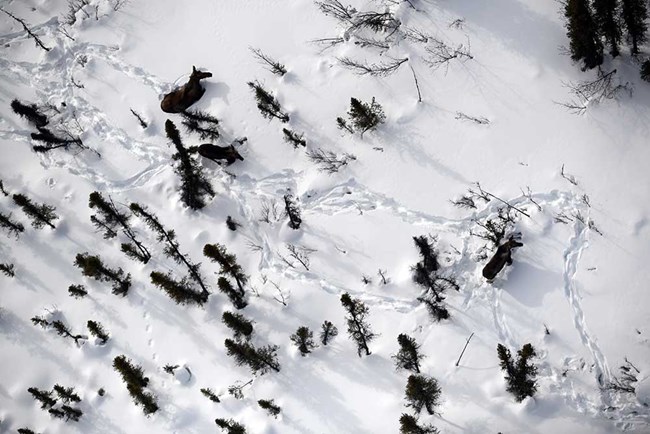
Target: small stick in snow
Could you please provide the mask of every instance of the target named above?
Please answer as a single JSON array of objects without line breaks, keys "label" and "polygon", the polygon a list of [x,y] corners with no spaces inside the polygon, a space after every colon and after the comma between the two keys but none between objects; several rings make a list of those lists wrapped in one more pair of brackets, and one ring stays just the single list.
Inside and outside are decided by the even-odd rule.
[{"label": "small stick in snow", "polygon": [[28,35],[34,39],[37,45],[41,48],[46,51],[50,51],[50,48],[46,47],[40,39],[40,38],[33,33],[26,24],[25,21],[17,17],[11,13],[2,8],[0,8],[0,10],[21,24]]},{"label": "small stick in snow", "polygon": [[474,332],[473,331],[467,340],[465,345],[455,365],[457,367],[458,367],[462,357],[470,341],[474,334]]},{"label": "small stick in snow", "polygon": [[577,186],[578,184],[577,180],[576,179],[573,175],[568,174],[564,172],[564,163],[561,168],[561,176],[564,178],[573,185]]}]

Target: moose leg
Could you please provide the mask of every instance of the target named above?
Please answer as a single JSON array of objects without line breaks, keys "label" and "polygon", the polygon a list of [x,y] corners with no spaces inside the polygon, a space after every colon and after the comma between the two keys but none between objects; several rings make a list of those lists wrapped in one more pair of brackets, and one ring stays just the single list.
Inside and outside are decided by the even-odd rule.
[{"label": "moose leg", "polygon": [[512,252],[508,252],[508,256],[506,262],[508,266],[512,265],[513,261],[511,253]]}]

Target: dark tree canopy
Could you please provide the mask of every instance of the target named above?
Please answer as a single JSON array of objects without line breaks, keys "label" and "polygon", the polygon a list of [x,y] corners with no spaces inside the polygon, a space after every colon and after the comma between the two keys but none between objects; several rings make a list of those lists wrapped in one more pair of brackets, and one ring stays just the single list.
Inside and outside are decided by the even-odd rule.
[{"label": "dark tree canopy", "polygon": [[439,405],[441,390],[436,379],[425,375],[417,374],[410,375],[407,381],[406,392],[407,407],[411,407],[418,413],[424,408],[426,408],[427,412],[432,415],[435,413],[435,407]]},{"label": "dark tree canopy", "polygon": [[167,293],[168,296],[178,304],[184,305],[191,304],[195,304],[201,306],[207,302],[209,293],[202,291],[197,291],[185,277],[181,280],[176,280],[168,273],[154,271],[150,273],[151,283],[158,287]]},{"label": "dark tree canopy", "polygon": [[222,322],[229,328],[234,332],[234,338],[238,340],[242,337],[249,340],[253,332],[253,323],[242,315],[238,313],[234,313],[227,311],[225,311],[222,316]]},{"label": "dark tree canopy", "polygon": [[237,366],[247,365],[254,374],[258,373],[264,374],[272,370],[278,372],[280,371],[280,366],[277,360],[277,354],[278,346],[272,345],[256,348],[248,342],[237,342],[230,339],[225,339],[225,345],[228,355],[234,358]]},{"label": "dark tree canopy", "polygon": [[300,352],[303,357],[310,353],[316,346],[316,345],[313,339],[313,332],[309,328],[305,326],[300,326],[294,334],[290,336],[291,341],[296,345]]},{"label": "dark tree canopy", "polygon": [[338,334],[338,330],[336,326],[332,322],[325,320],[322,325],[321,330],[320,336],[320,340],[323,345],[328,345]]},{"label": "dark tree canopy", "polygon": [[614,57],[619,56],[619,50],[618,46],[621,40],[621,32],[617,21],[618,11],[618,0],[593,0],[594,14],[594,18],[599,30],[600,34],[603,35],[607,43],[610,47],[610,54]]},{"label": "dark tree canopy", "polygon": [[269,400],[261,399],[259,400],[258,401],[258,405],[262,408],[266,410],[271,416],[276,417],[280,414],[281,410],[279,406],[275,404],[273,399]]},{"label": "dark tree canopy", "polygon": [[507,384],[507,391],[514,395],[516,402],[522,402],[526,397],[534,395],[537,389],[536,381],[537,367],[529,361],[537,355],[532,345],[528,343],[523,346],[517,353],[518,357],[516,362],[513,361],[509,350],[501,344],[497,344],[497,351],[500,362],[500,367],[505,373],[505,377]]},{"label": "dark tree canopy", "polygon": [[400,348],[397,354],[392,356],[395,362],[397,369],[404,369],[413,371],[420,374],[420,365],[421,361],[425,356],[419,352],[420,345],[418,345],[415,339],[405,334],[399,334],[397,340]]},{"label": "dark tree canopy", "polygon": [[429,424],[420,425],[415,417],[411,415],[404,413],[400,418],[400,434],[438,434],[439,432],[436,428]]},{"label": "dark tree canopy", "polygon": [[221,430],[227,434],[246,434],[246,430],[244,426],[237,422],[232,419],[216,418],[215,422],[221,429]]},{"label": "dark tree canopy", "polygon": [[40,112],[40,108],[35,104],[24,104],[15,98],[11,103],[11,107],[14,112],[15,113],[24,118],[31,124],[35,127],[43,127],[47,125],[49,121],[48,122],[47,116]]},{"label": "dark tree canopy", "polygon": [[17,238],[24,230],[24,226],[19,222],[13,221],[10,214],[6,215],[0,212],[0,227],[8,231],[9,234],[13,235]]},{"label": "dark tree canopy", "polygon": [[603,63],[603,47],[598,34],[598,29],[591,12],[588,0],[567,0],[565,8],[565,16],[567,19],[567,34],[569,38],[570,44],[571,59],[577,62],[582,60],[583,64],[583,70],[595,68]]},{"label": "dark tree canopy", "polygon": [[91,277],[99,281],[112,282],[112,294],[126,296],[131,285],[131,274],[124,275],[123,269],[119,268],[116,271],[105,266],[99,256],[90,255],[87,253],[76,254],[75,265],[82,269],[82,275]]},{"label": "dark tree canopy", "polygon": [[348,115],[355,131],[360,132],[361,138],[366,131],[375,129],[377,126],[385,121],[385,115],[380,104],[376,102],[374,96],[370,104],[361,101],[355,98],[351,98],[350,103],[350,108],[348,112]]},{"label": "dark tree canopy", "polygon": [[39,205],[32,203],[32,201],[23,194],[14,194],[12,198],[16,205],[20,206],[27,216],[32,219],[32,226],[37,229],[41,229],[43,226],[47,225],[54,229],[55,225],[51,222],[59,218],[55,213],[56,207],[44,204]]},{"label": "dark tree canopy", "polygon": [[234,279],[241,293],[244,294],[244,287],[248,281],[248,276],[243,271],[242,267],[237,262],[236,255],[228,253],[224,245],[216,243],[217,244],[205,244],[203,251],[204,255],[213,261],[218,263],[221,268],[219,273],[224,276],[228,276]]},{"label": "dark tree canopy", "polygon": [[346,320],[348,328],[348,333],[351,339],[356,343],[358,355],[360,358],[365,351],[366,356],[371,354],[368,344],[378,336],[372,332],[370,325],[366,320],[369,310],[361,300],[357,299],[352,299],[348,293],[343,293],[340,299],[343,306],[348,314]]},{"label": "dark tree canopy", "polygon": [[639,52],[639,45],[645,43],[647,40],[647,25],[646,21],[648,17],[648,9],[647,0],[621,0],[622,4],[622,16],[625,27],[628,40],[632,43],[632,48],[631,53],[636,56]]}]

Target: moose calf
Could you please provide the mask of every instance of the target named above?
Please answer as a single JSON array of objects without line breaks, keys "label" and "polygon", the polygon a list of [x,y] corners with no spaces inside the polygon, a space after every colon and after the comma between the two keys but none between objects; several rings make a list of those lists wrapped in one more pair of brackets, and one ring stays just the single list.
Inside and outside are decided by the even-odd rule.
[{"label": "moose calf", "polygon": [[206,91],[201,85],[200,80],[211,77],[213,73],[197,71],[193,65],[193,70],[189,80],[186,84],[165,95],[161,103],[161,109],[167,113],[180,113],[184,111],[200,99]]},{"label": "moose calf", "polygon": [[512,265],[512,249],[523,246],[523,243],[516,241],[512,236],[508,241],[498,247],[496,252],[494,255],[482,270],[482,275],[490,282],[494,279],[499,272],[503,269],[505,265]]}]

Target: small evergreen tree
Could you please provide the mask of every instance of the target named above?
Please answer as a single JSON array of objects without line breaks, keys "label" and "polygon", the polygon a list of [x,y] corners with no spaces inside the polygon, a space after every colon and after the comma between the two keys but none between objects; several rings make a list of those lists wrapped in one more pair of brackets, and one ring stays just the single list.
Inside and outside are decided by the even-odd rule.
[{"label": "small evergreen tree", "polygon": [[584,61],[583,70],[595,68],[603,63],[603,47],[598,35],[596,23],[594,21],[588,0],[567,0],[565,6],[565,16],[567,19],[567,32],[570,42],[571,59],[575,61]]},{"label": "small evergreen tree", "polygon": [[151,259],[151,255],[144,245],[136,239],[136,235],[129,223],[129,215],[118,210],[111,197],[106,200],[99,192],[95,191],[89,195],[89,208],[97,208],[97,214],[91,216],[91,220],[97,229],[103,231],[105,239],[113,238],[117,236],[117,230],[121,229],[122,233],[131,241],[128,243],[122,243],[121,249],[128,257],[146,263]]},{"label": "small evergreen tree", "polygon": [[530,359],[536,356],[535,350],[532,345],[528,343],[523,346],[517,353],[518,357],[516,363],[513,362],[510,352],[506,347],[501,344],[497,344],[497,351],[500,362],[500,367],[506,373],[507,391],[514,395],[516,402],[522,402],[526,397],[534,395],[537,389],[536,380],[537,370],[536,366],[530,363]]},{"label": "small evergreen tree", "polygon": [[220,403],[220,399],[219,398],[210,388],[201,388],[200,390],[202,394],[213,402]]},{"label": "small evergreen tree", "polygon": [[356,343],[357,347],[358,356],[361,357],[363,351],[367,355],[371,355],[368,344],[378,336],[371,331],[370,326],[366,320],[369,310],[361,300],[357,299],[352,299],[348,293],[344,293],[340,299],[343,306],[349,315],[346,319],[348,329],[348,333],[351,339]]},{"label": "small evergreen tree", "polygon": [[66,387],[56,384],[53,388],[54,393],[56,393],[60,399],[67,403],[77,403],[81,402],[81,398],[75,392],[73,387]]},{"label": "small evergreen tree", "polygon": [[299,134],[287,128],[282,129],[284,136],[284,140],[288,143],[294,146],[296,150],[299,146],[306,147],[306,142],[303,138],[304,134]]},{"label": "small evergreen tree", "polygon": [[48,411],[48,412],[51,416],[56,418],[63,419],[66,415],[66,413],[62,410],[59,408],[50,408]]},{"label": "small evergreen tree", "polygon": [[180,135],[176,127],[172,121],[167,119],[165,126],[167,136],[175,146],[177,153],[172,156],[173,160],[178,162],[175,170],[177,174],[181,179],[181,188],[180,186],[181,199],[187,206],[194,210],[202,209],[206,204],[206,196],[212,198],[215,194],[210,182],[203,173],[201,167],[184,146],[181,140]]},{"label": "small evergreen tree", "polygon": [[373,130],[379,125],[385,121],[385,115],[380,104],[376,102],[374,96],[370,104],[361,101],[355,98],[351,98],[350,103],[350,109],[347,113],[350,119],[351,125],[350,127],[345,120],[341,118],[337,118],[337,123],[339,128],[343,128],[349,131],[355,131],[360,132],[361,138],[366,131]]},{"label": "small evergreen tree", "polygon": [[85,253],[76,254],[75,265],[81,269],[84,276],[91,277],[99,281],[112,282],[112,294],[126,296],[131,285],[131,275],[127,274],[125,277],[123,271],[120,267],[116,270],[108,268],[103,264],[99,256],[95,256],[89,255],[87,252]]},{"label": "small evergreen tree", "polygon": [[24,118],[31,124],[35,127],[43,127],[48,124],[48,120],[46,116],[40,112],[40,108],[35,104],[30,104],[26,105],[15,98],[11,103],[11,107],[14,112],[15,113]]},{"label": "small evergreen tree", "polygon": [[37,434],[37,433],[30,429],[25,427],[21,428],[20,428],[17,430],[18,434]]},{"label": "small evergreen tree", "polygon": [[100,344],[103,345],[108,341],[109,337],[108,333],[106,332],[101,323],[92,320],[88,320],[87,327],[90,333],[94,336],[100,340]]},{"label": "small evergreen tree", "polygon": [[296,202],[291,194],[287,194],[283,197],[285,205],[285,212],[289,220],[288,226],[297,231],[302,223],[301,215],[300,210]]},{"label": "small evergreen tree", "polygon": [[400,434],[438,434],[439,432],[436,428],[429,424],[419,425],[417,419],[413,416],[404,413],[400,418]]},{"label": "small evergreen tree", "polygon": [[642,63],[641,70],[641,78],[646,81],[650,83],[650,60],[647,60]]},{"label": "small evergreen tree", "polygon": [[56,405],[57,401],[53,396],[53,392],[48,391],[39,389],[34,387],[27,388],[27,390],[32,396],[35,400],[39,401],[41,405],[41,409],[51,408]]},{"label": "small evergreen tree", "polygon": [[16,222],[11,219],[11,214],[6,215],[0,212],[0,227],[8,231],[9,234],[13,235],[17,238],[24,230],[24,226],[20,222]]},{"label": "small evergreen tree", "polygon": [[230,300],[236,309],[242,309],[247,306],[247,302],[245,299],[244,294],[234,288],[228,279],[222,276],[217,280],[217,285],[220,291],[226,295]]},{"label": "small evergreen tree", "polygon": [[4,263],[0,263],[0,271],[4,274],[9,277],[15,277],[14,264]]},{"label": "small evergreen tree", "polygon": [[618,44],[620,44],[621,34],[617,18],[618,0],[594,0],[593,4],[594,10],[594,18],[599,30],[600,34],[604,36],[610,47],[610,54],[614,57],[618,56],[619,54]]},{"label": "small evergreen tree", "polygon": [[622,4],[622,16],[628,38],[632,44],[631,54],[636,56],[639,52],[639,45],[647,41],[647,25],[646,21],[648,17],[648,9],[647,0],[621,0]]},{"label": "small evergreen tree", "polygon": [[441,390],[436,379],[425,375],[418,374],[414,374],[409,376],[407,381],[406,392],[407,407],[412,407],[418,413],[422,410],[423,406],[427,411],[430,415],[434,415],[434,408],[439,405],[439,401]]},{"label": "small evergreen tree", "polygon": [[206,140],[215,141],[219,138],[220,134],[218,129],[219,121],[217,118],[205,112],[198,110],[189,110],[189,109],[181,113],[183,119],[182,123],[185,127],[188,133],[193,133],[198,134],[201,140]]},{"label": "small evergreen tree", "polygon": [[168,296],[178,304],[184,305],[191,304],[196,304],[200,306],[207,302],[209,294],[207,292],[199,291],[193,288],[186,278],[179,281],[174,279],[170,274],[154,271],[150,273],[151,283],[158,287],[167,293]]},{"label": "small evergreen tree", "polygon": [[309,328],[305,326],[300,326],[294,334],[290,336],[290,339],[298,348],[300,352],[303,357],[310,353],[316,347],[315,343],[313,339],[313,332]]},{"label": "small evergreen tree", "polygon": [[237,313],[233,313],[225,311],[222,316],[222,322],[229,328],[234,332],[234,337],[236,340],[240,340],[242,336],[247,340],[249,340],[253,332],[253,323],[242,315]]},{"label": "small evergreen tree", "polygon": [[157,241],[166,243],[163,253],[168,257],[172,259],[178,264],[185,265],[188,270],[190,276],[201,288],[203,297],[207,300],[209,293],[206,285],[203,281],[200,271],[200,264],[195,264],[191,262],[189,256],[180,252],[175,233],[173,229],[168,230],[163,226],[155,215],[146,208],[136,203],[131,203],[130,208],[133,213],[144,221],[147,226],[157,235]]},{"label": "small evergreen tree", "polygon": [[68,289],[68,291],[69,295],[75,298],[81,298],[85,297],[88,293],[84,286],[82,285],[70,285]]},{"label": "small evergreen tree", "polygon": [[260,399],[259,401],[258,399],[258,405],[262,408],[266,410],[269,414],[275,418],[280,414],[281,410],[281,408],[275,404],[273,399],[269,400]]},{"label": "small evergreen tree", "polygon": [[419,352],[420,345],[418,345],[415,339],[405,334],[399,334],[397,339],[400,346],[399,352],[391,357],[395,360],[396,368],[409,370],[420,374],[420,365],[421,361],[425,356]]},{"label": "small evergreen tree", "polygon": [[253,347],[250,343],[244,342],[237,342],[230,339],[226,339],[225,344],[228,355],[234,358],[237,366],[248,365],[254,375],[258,372],[262,374],[266,373],[272,370],[278,372],[280,371],[280,366],[277,360],[277,346],[271,345],[259,348]]},{"label": "small evergreen tree", "polygon": [[242,267],[237,262],[236,256],[227,252],[226,247],[222,245],[218,244],[205,244],[203,251],[204,255],[220,265],[221,269],[219,273],[224,276],[229,276],[235,280],[241,294],[244,295],[244,287],[248,281],[248,276],[244,273]]},{"label": "small evergreen tree", "polygon": [[74,408],[64,404],[61,408],[63,412],[66,419],[67,420],[72,420],[76,422],[78,422],[81,417],[84,413],[82,411],[76,408]]},{"label": "small evergreen tree", "polygon": [[259,82],[255,81],[256,82],[247,82],[248,86],[254,91],[256,102],[257,100],[257,106],[263,116],[268,119],[276,118],[285,123],[289,121],[290,119],[289,115],[281,110],[282,108],[276,98],[263,88]]},{"label": "small evergreen tree", "polygon": [[69,338],[74,340],[76,345],[79,346],[79,341],[83,339],[87,339],[87,336],[81,335],[77,335],[73,334],[69,327],[64,323],[60,320],[55,320],[48,325],[52,326],[59,336],[61,336],[65,338]]},{"label": "small evergreen tree", "polygon": [[31,200],[24,195],[20,194],[13,194],[12,198],[16,205],[20,206],[23,210],[32,220],[32,226],[37,229],[41,229],[43,226],[47,225],[54,229],[55,225],[51,222],[59,218],[54,212],[56,208],[52,206],[44,204],[40,205],[32,203]]},{"label": "small evergreen tree", "polygon": [[226,434],[246,434],[246,430],[244,426],[237,422],[232,419],[227,420],[222,418],[215,419],[215,423],[220,427],[222,431],[226,432]]},{"label": "small evergreen tree", "polygon": [[31,147],[35,152],[44,153],[57,149],[70,150],[71,147],[80,150],[78,151],[88,150],[89,147],[83,144],[82,140],[78,137],[73,136],[70,132],[65,131],[65,137],[63,137],[54,133],[50,130],[44,127],[37,127],[38,133],[31,133],[30,137],[35,141],[41,142],[45,145],[35,145]]},{"label": "small evergreen tree", "polygon": [[149,379],[145,376],[141,366],[133,364],[126,356],[121,355],[114,358],[113,363],[113,367],[121,376],[127,387],[128,392],[133,399],[136,405],[142,406],[143,412],[146,416],[156,412],[159,408],[156,401],[156,397],[143,389],[149,384]]},{"label": "small evergreen tree", "polygon": [[338,330],[336,326],[332,322],[325,320],[322,326],[320,336],[320,340],[323,345],[328,345],[338,334]]}]

